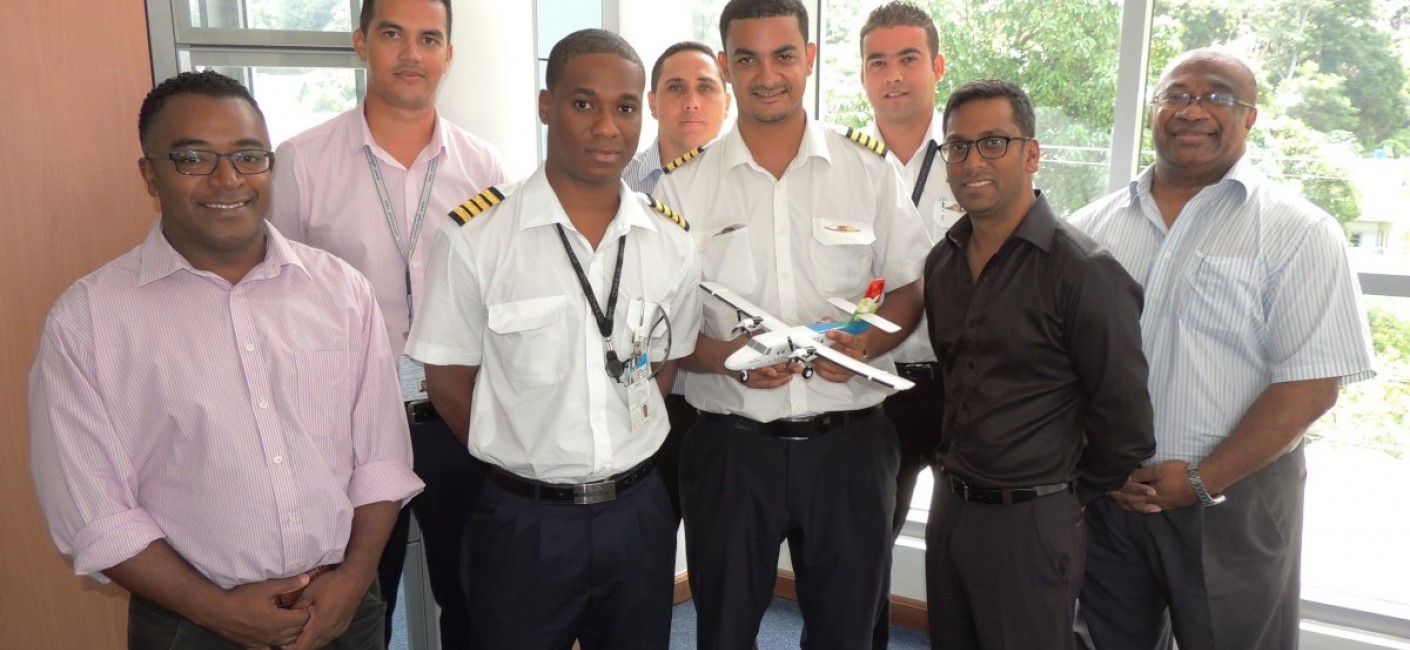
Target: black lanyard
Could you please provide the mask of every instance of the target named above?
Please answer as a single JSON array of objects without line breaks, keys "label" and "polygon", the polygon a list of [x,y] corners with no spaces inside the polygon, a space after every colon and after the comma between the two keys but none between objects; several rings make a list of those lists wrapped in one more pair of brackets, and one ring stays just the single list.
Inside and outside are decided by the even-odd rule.
[{"label": "black lanyard", "polygon": [[620,377],[624,369],[624,365],[615,352],[611,339],[624,257],[626,234],[619,238],[619,248],[605,315],[599,306],[586,275],[568,240],[561,224],[554,224],[578,279],[586,299],[591,309],[604,342],[606,367],[607,373],[614,378]]},{"label": "black lanyard", "polygon": [[926,148],[926,152],[911,198],[914,206],[918,207],[920,199],[922,195],[938,149],[938,145],[932,140],[927,140]]},{"label": "black lanyard", "polygon": [[915,189],[911,191],[911,205],[917,207],[921,207],[921,196],[925,191],[925,180],[931,178],[931,165],[935,164],[935,152],[940,151],[940,147],[932,140],[925,140],[925,161],[921,163],[921,175],[915,177]]}]

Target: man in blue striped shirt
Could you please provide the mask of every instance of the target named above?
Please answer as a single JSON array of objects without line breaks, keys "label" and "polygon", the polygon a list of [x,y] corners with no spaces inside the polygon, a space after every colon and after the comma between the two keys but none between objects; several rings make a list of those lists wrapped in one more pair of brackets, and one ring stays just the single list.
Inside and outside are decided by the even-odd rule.
[{"label": "man in blue striped shirt", "polygon": [[1144,287],[1143,346],[1150,365],[1150,391],[1155,409],[1157,452],[1125,485],[1087,508],[1089,548],[1081,608],[1097,648],[1142,649],[1165,643],[1171,627],[1180,648],[1296,648],[1305,460],[1301,443],[1305,431],[1335,403],[1340,385],[1373,376],[1368,332],[1357,283],[1348,265],[1345,239],[1335,218],[1259,174],[1245,154],[1247,136],[1257,117],[1255,77],[1245,63],[1214,51],[1196,50],[1177,57],[1162,74],[1151,108],[1157,160],[1129,186],[1079,211],[1071,221],[1105,245]]}]

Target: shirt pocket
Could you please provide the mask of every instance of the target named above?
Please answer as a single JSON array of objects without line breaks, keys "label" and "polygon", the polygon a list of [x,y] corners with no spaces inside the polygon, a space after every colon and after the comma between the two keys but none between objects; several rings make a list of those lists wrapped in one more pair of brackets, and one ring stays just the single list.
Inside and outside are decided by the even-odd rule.
[{"label": "shirt pocket", "polygon": [[566,319],[566,297],[560,295],[487,305],[487,326],[491,333],[488,345],[500,359],[506,374],[512,383],[522,385],[545,385],[565,381],[569,367],[569,343]]},{"label": "shirt pocket", "polygon": [[814,218],[812,222],[812,242],[810,253],[812,279],[825,295],[851,299],[860,297],[849,294],[871,278],[872,246],[876,239],[872,223],[825,218]]},{"label": "shirt pocket", "polygon": [[1185,320],[1190,327],[1204,331],[1220,333],[1241,333],[1255,330],[1263,318],[1261,293],[1265,274],[1257,258],[1248,257],[1202,256],[1191,284]]},{"label": "shirt pocket", "polygon": [[352,381],[348,353],[337,350],[323,350],[296,353],[297,412],[300,422],[309,434],[322,437],[342,437],[351,435],[351,393]]}]

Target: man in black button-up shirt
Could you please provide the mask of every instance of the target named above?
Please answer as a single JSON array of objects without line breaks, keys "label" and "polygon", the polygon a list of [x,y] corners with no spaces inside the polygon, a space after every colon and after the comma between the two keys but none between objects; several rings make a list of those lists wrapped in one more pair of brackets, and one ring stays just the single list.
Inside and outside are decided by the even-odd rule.
[{"label": "man in black button-up shirt", "polygon": [[970,83],[951,94],[944,113],[945,140],[941,150],[954,196],[967,213],[929,254],[924,275],[931,338],[942,372],[945,407],[938,458],[944,471],[937,477],[927,538],[927,586],[932,644],[948,648],[1073,648],[1074,603],[1082,581],[1085,550],[1082,504],[1122,485],[1129,473],[1154,452],[1152,412],[1146,385],[1147,365],[1141,349],[1141,287],[1093,240],[1058,220],[1032,181],[1040,155],[1031,100],[1014,84],[993,80]]}]

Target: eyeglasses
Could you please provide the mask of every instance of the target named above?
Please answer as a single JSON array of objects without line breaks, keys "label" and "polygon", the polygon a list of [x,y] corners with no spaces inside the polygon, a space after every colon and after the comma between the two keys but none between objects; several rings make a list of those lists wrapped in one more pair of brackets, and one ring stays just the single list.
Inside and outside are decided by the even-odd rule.
[{"label": "eyeglasses", "polygon": [[1001,158],[1006,154],[1012,141],[1026,141],[1034,138],[1016,136],[991,136],[977,140],[947,142],[939,147],[943,160],[947,163],[953,164],[962,162],[966,160],[972,148],[976,148],[983,159],[993,160]]},{"label": "eyeglasses", "polygon": [[[173,162],[178,173],[185,175],[210,175],[215,172],[222,157],[228,158],[236,171],[244,175],[262,174],[269,171],[272,167],[274,159],[274,152],[252,149],[223,153],[206,150],[183,150],[167,152],[165,156]],[[149,153],[146,158],[150,160],[156,159]]]},{"label": "eyeglasses", "polygon": [[1155,94],[1155,103],[1162,108],[1177,110],[1183,109],[1196,102],[1207,108],[1213,107],[1230,108],[1236,105],[1248,108],[1255,108],[1254,104],[1239,100],[1233,93],[1216,91],[1199,95],[1187,92],[1163,92]]}]

